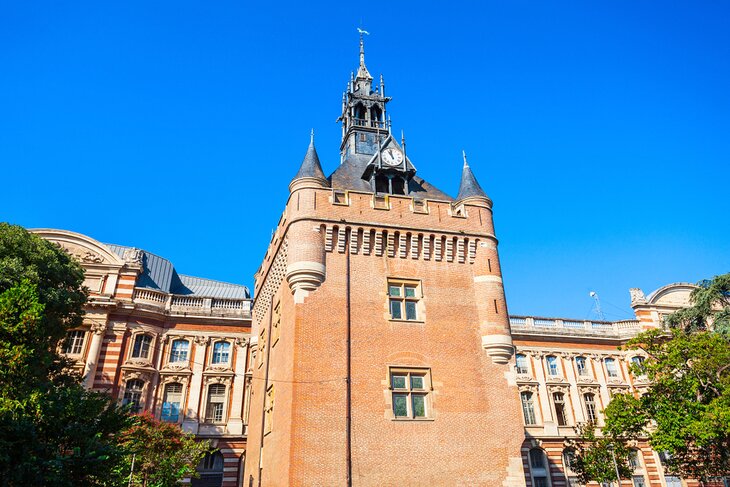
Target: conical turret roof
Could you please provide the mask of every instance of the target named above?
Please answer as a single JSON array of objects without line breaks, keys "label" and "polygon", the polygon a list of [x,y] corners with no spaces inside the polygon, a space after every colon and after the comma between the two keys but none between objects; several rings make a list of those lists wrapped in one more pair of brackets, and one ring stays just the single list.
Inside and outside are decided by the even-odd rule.
[{"label": "conical turret roof", "polygon": [[325,180],[326,178],[322,169],[320,162],[314,143],[313,133],[312,135],[309,146],[303,161],[298,172],[292,181],[303,178],[313,178]]},{"label": "conical turret roof", "polygon": [[463,155],[464,159],[464,163],[461,180],[457,201],[472,197],[479,197],[489,199],[488,197],[477,181],[467,161],[465,153]]}]

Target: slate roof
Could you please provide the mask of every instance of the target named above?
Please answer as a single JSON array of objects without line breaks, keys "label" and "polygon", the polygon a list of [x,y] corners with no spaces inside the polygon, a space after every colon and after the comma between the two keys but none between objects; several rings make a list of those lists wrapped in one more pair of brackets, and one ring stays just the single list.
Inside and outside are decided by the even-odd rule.
[{"label": "slate roof", "polygon": [[457,201],[470,197],[481,197],[488,198],[488,197],[477,181],[471,169],[465,159],[459,191],[457,198]]},{"label": "slate roof", "polygon": [[326,178],[322,169],[319,158],[314,145],[314,141],[312,137],[303,161],[297,174],[293,179],[294,180],[301,178],[310,177],[325,180]]},{"label": "slate roof", "polygon": [[[245,286],[207,279],[178,274],[173,265],[170,261],[142,249],[143,257],[143,271],[138,277],[135,285],[139,287],[157,290],[172,294],[201,296],[219,298],[242,299],[250,299],[249,289]],[[123,258],[125,250],[131,247],[109,244],[105,244],[111,251]]]},{"label": "slate roof", "polygon": [[[343,162],[328,178],[332,187],[331,188],[367,192],[373,192],[370,183],[361,178],[368,164],[373,156],[370,154],[364,154],[350,153]],[[418,176],[414,176],[409,182],[409,195],[417,198],[449,201],[454,199]],[[409,158],[408,163],[412,165]]]}]

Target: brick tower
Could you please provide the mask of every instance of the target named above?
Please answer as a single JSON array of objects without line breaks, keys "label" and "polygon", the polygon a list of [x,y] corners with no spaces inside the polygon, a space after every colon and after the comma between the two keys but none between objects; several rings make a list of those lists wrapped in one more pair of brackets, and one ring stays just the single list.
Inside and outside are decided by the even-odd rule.
[{"label": "brick tower", "polygon": [[258,337],[252,372],[247,454],[243,485],[285,486],[290,485],[455,485],[516,486],[525,484],[520,448],[524,435],[517,389],[508,365],[513,350],[492,217],[492,203],[478,183],[465,157],[459,193],[455,200],[416,175],[416,167],[407,155],[405,143],[392,137],[383,77],[376,89],[365,63],[362,36],[359,67],[342,98],[340,166],[326,179],[312,139],[299,171],[291,182],[288,202],[255,280],[252,336]]}]

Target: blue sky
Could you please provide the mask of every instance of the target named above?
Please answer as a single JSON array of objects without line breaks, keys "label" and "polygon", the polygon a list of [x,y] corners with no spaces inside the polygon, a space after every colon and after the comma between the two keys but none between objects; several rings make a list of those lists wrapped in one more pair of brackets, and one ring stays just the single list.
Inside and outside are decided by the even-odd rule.
[{"label": "blue sky", "polygon": [[179,272],[250,285],[287,198],[287,184],[297,170],[314,127],[319,155],[328,174],[338,163],[340,100],[351,70],[357,68],[358,24],[372,32],[366,39],[366,61],[373,76],[384,74],[395,132],[405,130],[409,153],[421,176],[451,195],[457,193],[463,148],[482,186],[492,196],[509,307],[511,313],[588,318],[593,304],[588,291],[598,291],[609,320],[630,317],[628,288],[641,287],[647,292],[672,281],[693,281],[730,271],[730,227],[727,216],[730,140],[730,4],[726,2],[496,2],[400,2],[374,3],[318,2],[216,2],[49,2],[4,2],[0,7],[0,175],[0,219],[30,227],[64,228],[87,234],[101,241],[141,247],[173,261]]}]

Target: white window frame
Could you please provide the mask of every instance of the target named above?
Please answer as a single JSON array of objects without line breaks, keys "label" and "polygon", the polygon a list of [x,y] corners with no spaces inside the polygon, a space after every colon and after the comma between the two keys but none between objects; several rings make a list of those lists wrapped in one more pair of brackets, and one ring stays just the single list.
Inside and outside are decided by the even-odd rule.
[{"label": "white window frame", "polygon": [[[559,360],[558,356],[553,354],[545,356],[545,361],[547,372],[548,377],[561,377],[560,371]],[[551,363],[550,359],[554,359],[554,370],[552,366],[551,368]]]},{"label": "white window frame", "polygon": [[[81,330],[78,329],[74,330],[69,330],[63,343],[62,353],[69,357],[79,357],[83,355],[85,348],[86,339],[88,334],[86,330]],[[78,352],[73,351],[78,345]],[[66,350],[70,347],[70,351]],[[80,337],[80,343],[79,340],[79,335]]]},{"label": "white window frame", "polygon": [[[206,423],[211,424],[223,424],[227,422],[227,411],[230,388],[228,384],[220,382],[212,382],[206,385],[206,391],[205,414],[204,418]],[[210,388],[220,386],[224,387],[224,392],[222,395],[222,401],[211,402],[212,392]],[[214,410],[210,407],[214,404],[222,404],[221,411],[221,417],[219,420],[214,417]],[[222,394],[215,394],[216,398],[220,397]]]},{"label": "white window frame", "polygon": [[[168,363],[173,363],[182,364],[187,363],[190,357],[190,341],[184,338],[174,338],[170,343],[170,352],[168,356]],[[181,359],[179,352],[176,354],[175,347],[176,343],[185,343],[184,352],[184,358]],[[177,358],[173,355],[178,355]]]},{"label": "white window frame", "polygon": [[[232,347],[230,341],[226,340],[217,340],[213,342],[210,357],[211,365],[226,365],[231,363]],[[225,352],[226,356],[226,361],[216,361],[216,345],[223,344],[227,345],[227,348]]]},{"label": "white window frame", "polygon": [[[535,406],[535,393],[532,391],[527,390],[523,391],[520,391],[520,398],[521,406],[523,414],[523,420],[526,426],[534,426],[539,424]],[[533,422],[528,422],[528,410],[531,415]],[[524,398],[529,395],[528,399]]]},{"label": "white window frame", "polygon": [[[185,384],[180,381],[175,381],[173,382],[169,382],[162,384],[162,397],[160,409],[160,420],[174,424],[182,422],[185,397]],[[177,419],[174,421],[169,421],[165,419],[165,405],[168,401],[168,388],[174,385],[180,385],[180,392],[175,394],[179,394],[179,402]]]},{"label": "white window frame", "polygon": [[[130,349],[129,354],[130,359],[151,359],[151,352],[153,352],[154,346],[154,337],[152,334],[144,332],[140,332],[132,335],[132,341]],[[147,351],[146,355],[135,355],[135,351],[137,342],[141,337],[145,337],[149,338],[149,343],[147,347]],[[139,349],[142,349],[141,345]]]},{"label": "white window frame", "polygon": [[[528,375],[530,374],[530,369],[528,356],[523,353],[515,353],[515,369],[517,374]],[[520,365],[520,356],[524,361],[524,365],[522,368]]]}]

